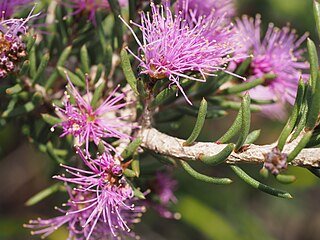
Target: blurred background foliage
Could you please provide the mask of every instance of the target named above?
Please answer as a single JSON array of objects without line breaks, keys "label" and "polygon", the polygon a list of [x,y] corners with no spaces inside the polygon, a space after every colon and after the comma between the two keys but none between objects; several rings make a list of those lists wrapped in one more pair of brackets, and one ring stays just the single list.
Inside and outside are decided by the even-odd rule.
[{"label": "blurred background foliage", "polygon": [[[319,180],[304,169],[291,167],[288,172],[297,175],[297,181],[289,186],[281,186],[269,177],[270,184],[290,191],[295,199],[287,200],[274,197],[250,188],[236,177],[228,168],[220,167],[203,169],[195,164],[195,168],[200,168],[202,172],[216,176],[230,176],[235,182],[228,186],[220,186],[197,182],[179,169],[175,169],[175,175],[179,181],[179,187],[176,192],[179,202],[174,209],[183,215],[180,221],[161,219],[152,210],[148,211],[142,219],[142,223],[136,227],[136,231],[144,239],[160,240],[165,239],[184,239],[249,240],[253,239],[266,240],[278,239],[287,240],[320,240],[320,206],[318,202],[320,195]],[[0,130],[0,240],[26,240],[39,238],[30,236],[29,231],[22,228],[23,223],[39,215],[45,218],[55,216],[54,206],[65,201],[63,194],[56,194],[32,207],[24,206],[26,200],[39,191],[56,182],[49,177],[53,174],[55,164],[45,155],[36,152],[33,147],[21,133],[21,127],[13,124]],[[310,32],[310,37],[318,43],[315,32],[315,26],[312,13],[312,0],[237,0],[238,11],[239,15],[246,14],[252,16],[258,13],[262,15],[262,20],[266,30],[268,22],[273,22],[276,26],[281,27],[289,23],[301,36],[305,31]],[[275,140],[281,131],[282,123],[271,121],[253,113],[252,129],[262,128],[262,133],[258,143],[269,143]],[[217,139],[231,124],[235,114],[231,112],[227,119],[207,121],[200,140],[212,141]],[[189,136],[195,119],[185,117],[181,123],[174,125],[176,136],[185,137]],[[47,238],[53,240],[61,240],[66,239],[67,233],[62,229]],[[254,177],[259,178],[258,171],[261,166],[244,166]],[[149,158],[142,160],[142,164],[148,165],[152,161],[157,161]]]}]

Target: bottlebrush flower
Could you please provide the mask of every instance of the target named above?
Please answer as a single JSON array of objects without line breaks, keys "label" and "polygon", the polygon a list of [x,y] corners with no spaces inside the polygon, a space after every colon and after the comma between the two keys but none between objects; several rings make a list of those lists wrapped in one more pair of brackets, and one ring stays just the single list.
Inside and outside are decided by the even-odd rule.
[{"label": "bottlebrush flower", "polygon": [[62,127],[63,131],[60,137],[70,134],[76,138],[77,145],[85,144],[86,150],[88,154],[89,144],[92,140],[97,146],[101,140],[109,151],[114,149],[109,143],[104,140],[107,138],[128,139],[131,137],[119,129],[132,128],[134,127],[128,123],[124,123],[125,116],[116,116],[116,112],[133,102],[125,102],[126,93],[118,93],[119,86],[115,88],[99,107],[95,109],[91,106],[91,100],[87,79],[87,93],[85,96],[81,96],[78,90],[74,86],[68,76],[67,77],[69,84],[66,88],[74,99],[75,103],[71,103],[70,96],[66,91],[65,93],[65,97],[63,102],[64,108],[56,107],[55,106],[57,114],[61,119],[62,123],[54,125],[51,130],[54,131],[55,127],[60,126]]},{"label": "bottlebrush flower", "polygon": [[302,56],[303,52],[299,47],[306,38],[306,34],[299,38],[296,35],[294,30],[290,30],[290,27],[277,28],[270,24],[263,40],[261,41],[260,29],[261,19],[258,14],[255,19],[244,16],[240,19],[236,19],[236,27],[240,34],[240,39],[246,52],[253,55],[252,61],[249,68],[249,74],[248,81],[261,77],[266,74],[271,73],[277,75],[274,79],[266,81],[263,85],[258,86],[250,91],[251,98],[266,100],[276,99],[277,104],[270,105],[266,105],[263,109],[267,115],[277,118],[283,118],[285,115],[285,109],[284,107],[286,102],[293,104],[295,99],[298,83],[301,76],[306,80],[309,76],[301,72],[309,68],[309,64],[303,60]]},{"label": "bottlebrush flower", "polygon": [[229,18],[233,17],[235,13],[235,4],[234,0],[178,0],[176,4],[176,7],[180,10],[182,10],[181,6],[183,6],[187,5],[186,8],[189,9],[190,14],[194,17],[204,16],[208,16],[213,13],[214,18],[218,18],[223,17],[228,19]]},{"label": "bottlebrush flower", "polygon": [[[64,6],[73,8],[74,10],[72,14],[70,15],[76,15],[81,13],[88,14],[89,19],[92,23],[96,24],[96,15],[97,11],[106,10],[110,9],[110,6],[108,0],[65,0],[62,3]],[[119,0],[119,6],[124,7],[128,5],[128,0]]]},{"label": "bottlebrush flower", "polygon": [[78,153],[89,170],[85,170],[64,166],[71,177],[67,177],[63,175],[53,177],[68,183],[77,185],[73,190],[69,190],[70,200],[66,205],[70,209],[66,210],[60,210],[66,215],[46,220],[33,220],[24,226],[26,227],[39,230],[32,231],[32,234],[43,234],[43,238],[47,236],[64,224],[68,224],[69,234],[70,239],[106,239],[113,238],[118,239],[119,236],[126,235],[135,236],[130,231],[129,226],[138,222],[142,214],[145,210],[145,206],[135,206],[134,204],[137,200],[134,196],[133,190],[122,175],[122,168],[119,162],[114,160],[109,153],[104,153],[96,159],[88,159],[78,147]]},{"label": "bottlebrush flower", "polygon": [[[127,49],[140,63],[142,69],[140,73],[147,74],[154,80],[168,78],[170,82],[169,86],[175,84],[183,94],[187,101],[191,104],[179,83],[180,78],[185,78],[198,81],[205,81],[206,76],[215,75],[214,72],[221,70],[227,72],[225,69],[227,63],[243,57],[244,56],[232,56],[236,48],[240,47],[237,41],[231,24],[226,24],[222,18],[214,19],[212,14],[206,17],[199,16],[196,21],[192,20],[187,11],[176,11],[175,15],[171,13],[169,1],[165,1],[164,5],[156,5],[151,1],[151,13],[141,13],[141,25],[136,23],[130,22],[141,30],[143,38],[141,43],[131,27],[122,19],[125,24],[131,31],[139,46],[138,51],[142,56],[135,55],[131,50]],[[192,73],[200,73],[202,77],[198,78],[188,75]]]},{"label": "bottlebrush flower", "polygon": [[12,18],[10,19],[1,19],[0,24],[0,79],[5,78],[9,73],[14,71],[21,60],[27,55],[26,50],[26,45],[22,41],[21,37],[27,33],[28,27],[27,25],[28,21],[39,14],[33,15],[32,16],[33,8],[27,18],[23,19],[16,19]]},{"label": "bottlebrush flower", "polygon": [[0,10],[2,19],[6,19],[13,16],[13,15],[19,7],[25,6],[30,3],[34,2],[34,0],[1,0],[0,3]]}]

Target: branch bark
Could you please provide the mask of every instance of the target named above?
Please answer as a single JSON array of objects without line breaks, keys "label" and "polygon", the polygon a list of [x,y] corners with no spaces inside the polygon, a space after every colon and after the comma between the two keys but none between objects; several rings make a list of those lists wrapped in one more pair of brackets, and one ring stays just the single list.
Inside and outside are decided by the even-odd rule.
[{"label": "branch bark", "polygon": [[[203,154],[207,156],[211,156],[216,154],[226,147],[226,144],[219,144],[211,142],[198,142],[190,146],[183,146],[184,140],[164,134],[153,128],[142,128],[139,132],[138,136],[142,137],[142,147],[146,148],[159,154],[175,158],[187,160],[199,160],[199,156]],[[276,145],[276,143],[266,145],[258,145],[252,144],[244,151],[240,153],[236,153],[234,152],[227,158],[226,163],[230,164],[241,163],[251,163],[262,164],[264,161],[264,155],[270,152]],[[290,164],[295,166],[306,167],[320,167],[320,148],[308,148],[302,150],[300,153]],[[303,132],[297,139],[285,145],[283,152],[288,154],[294,149],[303,135]]]}]

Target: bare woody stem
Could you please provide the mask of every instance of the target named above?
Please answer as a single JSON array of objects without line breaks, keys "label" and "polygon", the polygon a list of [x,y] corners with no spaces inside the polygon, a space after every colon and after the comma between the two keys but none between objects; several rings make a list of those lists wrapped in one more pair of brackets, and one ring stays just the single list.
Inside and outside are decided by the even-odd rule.
[{"label": "bare woody stem", "polygon": [[[139,132],[138,136],[143,140],[141,146],[154,152],[162,155],[185,160],[199,160],[199,156],[203,155],[210,156],[215,155],[228,145],[226,144],[219,144],[211,142],[198,142],[190,146],[184,146],[183,144],[185,140],[170,136],[159,131],[153,128],[142,128]],[[276,145],[276,143],[268,145],[256,145],[252,144],[248,146],[245,151],[238,153],[233,152],[227,159],[226,163],[230,164],[241,163],[251,163],[262,164],[264,161],[264,155],[270,152]],[[307,148],[302,150],[299,154],[290,164],[295,166],[306,167],[320,167],[320,148]],[[283,152],[289,154],[296,146],[305,133],[304,131],[297,139],[292,142],[285,145]]]}]

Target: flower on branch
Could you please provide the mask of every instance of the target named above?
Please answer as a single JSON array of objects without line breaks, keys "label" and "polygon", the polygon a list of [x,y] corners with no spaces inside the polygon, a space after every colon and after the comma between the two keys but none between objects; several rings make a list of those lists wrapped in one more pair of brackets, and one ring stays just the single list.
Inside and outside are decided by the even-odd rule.
[{"label": "flower on branch", "polygon": [[33,229],[39,229],[32,232],[34,234],[43,234],[43,238],[47,236],[64,224],[68,224],[69,233],[69,237],[73,239],[98,239],[105,238],[118,239],[119,236],[127,235],[128,236],[135,236],[135,234],[130,232],[129,226],[140,221],[140,217],[145,210],[145,207],[141,205],[137,206],[134,204],[137,200],[134,196],[133,190],[122,175],[123,169],[120,162],[114,160],[112,156],[108,153],[104,153],[96,159],[88,159],[78,147],[77,152],[89,170],[84,170],[63,165],[66,170],[72,177],[66,177],[65,175],[53,177],[67,183],[77,185],[72,190],[68,189],[70,199],[65,206],[70,208],[67,210],[59,210],[66,215],[46,220],[33,220],[24,226]]},{"label": "flower on branch", "polygon": [[[95,109],[91,104],[91,98],[90,96],[88,79],[86,80],[87,84],[86,95],[82,96],[72,83],[68,75],[67,76],[69,84],[66,88],[70,93],[65,92],[65,97],[63,101],[63,108],[55,106],[57,114],[61,119],[62,123],[52,126],[52,132],[57,125],[62,127],[63,131],[60,137],[70,134],[76,138],[77,144],[75,145],[80,145],[85,144],[85,149],[89,155],[89,144],[92,140],[97,146],[101,141],[108,151],[115,151],[112,145],[105,140],[107,138],[126,139],[130,139],[130,136],[124,132],[124,129],[131,129],[135,126],[124,121],[127,116],[119,116],[115,113],[133,102],[125,102],[126,93],[118,93],[119,86],[114,89],[104,101],[102,104]],[[69,93],[74,100],[74,103],[71,101]]]},{"label": "flower on branch", "polygon": [[[231,24],[225,23],[223,17],[215,19],[213,14],[208,15],[207,17],[201,16],[195,20],[191,18],[185,5],[181,11],[176,10],[174,15],[170,10],[170,2],[165,0],[164,5],[156,5],[151,1],[151,13],[141,13],[141,24],[130,22],[142,31],[142,41],[140,41],[130,26],[123,20],[126,25],[131,31],[139,46],[138,55],[134,54],[131,50],[127,50],[140,62],[141,72],[139,73],[148,75],[155,80],[168,78],[170,82],[169,86],[176,85],[190,104],[191,104],[180,84],[180,79],[184,78],[197,81],[205,81],[207,76],[215,76],[214,72],[221,70],[229,73],[226,69],[226,65],[231,61],[239,60],[246,56],[242,54],[236,55],[232,55],[240,45],[236,37],[236,33]],[[192,74],[200,74],[200,77],[190,75]]]},{"label": "flower on branch", "polygon": [[[9,73],[14,71],[19,63],[27,54],[26,49],[26,45],[23,43],[22,38],[27,32],[28,28],[28,22],[39,14],[32,15],[33,8],[27,17],[28,18],[14,19],[16,18],[4,19],[2,18],[0,21],[0,79],[5,78]],[[7,4],[6,2],[2,4]]]},{"label": "flower on branch", "polygon": [[305,80],[309,77],[301,71],[309,68],[309,64],[305,62],[302,56],[304,51],[299,48],[308,35],[306,34],[299,38],[296,36],[296,32],[287,26],[281,29],[277,28],[270,24],[263,40],[261,40],[261,19],[259,14],[255,19],[244,16],[240,19],[236,19],[236,27],[239,33],[240,39],[244,47],[241,51],[245,50],[246,53],[253,55],[249,70],[249,81],[270,73],[276,76],[274,79],[265,81],[263,85],[258,86],[249,91],[252,98],[264,100],[276,100],[277,104],[267,105],[262,108],[266,114],[277,118],[282,118],[286,116],[284,107],[286,102],[293,104],[295,99],[299,79],[301,77]]}]

